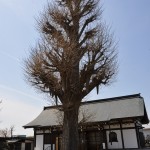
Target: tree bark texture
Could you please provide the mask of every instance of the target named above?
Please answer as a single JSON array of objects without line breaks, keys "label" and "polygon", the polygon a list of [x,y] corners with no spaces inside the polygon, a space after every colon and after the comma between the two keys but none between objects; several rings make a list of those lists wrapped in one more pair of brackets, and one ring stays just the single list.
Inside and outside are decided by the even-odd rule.
[{"label": "tree bark texture", "polygon": [[69,110],[65,111],[64,112],[63,128],[62,148],[62,150],[78,150],[79,144],[79,140],[78,125],[78,113],[79,107],[76,107]]}]

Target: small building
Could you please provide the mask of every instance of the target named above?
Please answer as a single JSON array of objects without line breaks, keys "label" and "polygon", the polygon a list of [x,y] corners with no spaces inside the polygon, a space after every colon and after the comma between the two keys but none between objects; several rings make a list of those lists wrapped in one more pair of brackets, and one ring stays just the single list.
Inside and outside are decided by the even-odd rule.
[{"label": "small building", "polygon": [[17,136],[13,137],[0,137],[0,149],[1,150],[1,148],[3,149],[18,150],[33,150],[34,148],[33,144],[34,138],[32,137]]},{"label": "small building", "polygon": [[[146,110],[143,98],[138,94],[130,95],[97,100],[85,102],[82,102],[80,107],[79,114],[79,124],[80,146],[80,150],[89,150],[112,149],[128,149],[132,148],[136,149],[144,147],[144,138],[142,130],[143,129],[142,124],[146,124],[150,122],[149,121]],[[29,123],[23,127],[25,128],[34,128],[35,150],[61,150],[62,128],[63,113],[64,112],[60,111],[61,106],[52,106],[48,107],[44,107],[43,111],[39,115],[39,116]]]}]

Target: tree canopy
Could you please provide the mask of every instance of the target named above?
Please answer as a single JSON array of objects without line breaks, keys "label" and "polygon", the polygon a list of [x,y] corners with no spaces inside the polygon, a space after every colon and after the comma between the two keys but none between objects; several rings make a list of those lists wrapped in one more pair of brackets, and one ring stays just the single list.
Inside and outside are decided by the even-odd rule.
[{"label": "tree canopy", "polygon": [[47,7],[41,17],[38,21],[39,26],[39,30],[41,37],[36,47],[32,49],[32,52],[29,58],[26,62],[26,71],[29,82],[34,86],[44,92],[48,93],[55,98],[57,104],[58,98],[62,104],[67,100],[68,94],[70,98],[71,97],[78,94],[82,99],[96,87],[98,94],[99,90],[99,86],[108,84],[112,79],[116,73],[116,46],[113,39],[113,35],[109,32],[110,30],[107,25],[103,22],[102,17],[102,11],[101,7],[97,7],[99,2],[96,0],[59,0],[53,3],[49,3]]}]

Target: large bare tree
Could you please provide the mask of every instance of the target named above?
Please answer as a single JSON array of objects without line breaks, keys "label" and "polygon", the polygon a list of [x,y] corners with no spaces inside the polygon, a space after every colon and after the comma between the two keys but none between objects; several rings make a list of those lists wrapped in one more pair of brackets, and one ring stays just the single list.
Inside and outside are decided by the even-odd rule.
[{"label": "large bare tree", "polygon": [[99,94],[99,86],[106,85],[112,81],[112,79],[116,73],[116,50],[115,43],[113,39],[113,36],[110,32],[110,30],[102,20],[102,10],[99,4],[99,0],[56,0],[58,1],[49,2],[43,13],[38,20],[39,30],[41,37],[36,47],[32,49],[30,57],[26,61],[26,73],[28,81],[35,87],[42,91],[42,92],[50,94],[51,97],[55,99],[56,105],[61,101],[62,107],[62,111],[64,112],[63,127],[63,131],[62,150],[77,150],[79,141],[78,136],[78,112],[80,104],[83,98],[88,94],[95,88]]}]

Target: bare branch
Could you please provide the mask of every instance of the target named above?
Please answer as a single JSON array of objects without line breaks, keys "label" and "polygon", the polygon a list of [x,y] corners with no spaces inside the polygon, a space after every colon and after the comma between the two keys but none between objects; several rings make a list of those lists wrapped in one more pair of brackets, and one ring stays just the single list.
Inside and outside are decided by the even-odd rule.
[{"label": "bare branch", "polygon": [[97,94],[99,91],[99,86],[108,84],[111,82],[117,71],[117,64],[116,60],[117,56],[116,49],[113,38],[109,28],[106,25],[101,19],[102,9],[97,7],[98,5],[98,0],[58,0],[52,4],[48,4],[48,6],[38,22],[39,27],[39,31],[41,34],[41,38],[38,43],[37,47],[33,48],[30,57],[26,61],[26,74],[29,82],[38,89],[43,92],[49,93],[57,102],[58,98],[66,109],[74,106],[74,104],[79,104],[84,96],[86,96],[89,92],[95,88],[97,88]]}]

